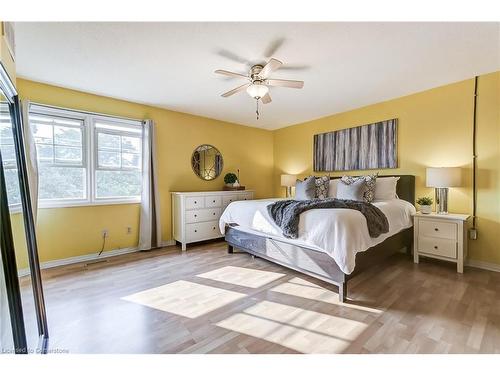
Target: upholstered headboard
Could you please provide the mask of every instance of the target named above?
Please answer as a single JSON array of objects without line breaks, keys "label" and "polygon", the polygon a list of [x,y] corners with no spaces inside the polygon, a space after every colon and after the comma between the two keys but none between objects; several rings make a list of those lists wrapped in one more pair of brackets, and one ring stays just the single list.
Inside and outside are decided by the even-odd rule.
[{"label": "upholstered headboard", "polygon": [[[415,203],[415,175],[380,175],[377,177],[401,177],[398,181],[396,190],[399,198],[407,201],[414,205]],[[331,177],[331,179],[337,179],[342,178],[339,176],[337,177]]]}]

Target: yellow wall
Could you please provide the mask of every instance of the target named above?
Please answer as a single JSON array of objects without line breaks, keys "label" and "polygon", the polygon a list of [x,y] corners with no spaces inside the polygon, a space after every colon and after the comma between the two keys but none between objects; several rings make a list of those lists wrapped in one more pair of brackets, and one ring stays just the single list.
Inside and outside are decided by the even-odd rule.
[{"label": "yellow wall", "polygon": [[5,68],[13,83],[15,84],[16,78],[15,63],[11,56],[4,37],[3,32],[3,22],[0,22],[0,61]]},{"label": "yellow wall", "polygon": [[[223,185],[223,174],[240,169],[241,182],[249,189],[255,189],[257,197],[270,197],[273,192],[272,180],[273,172],[273,136],[272,132],[191,115],[90,94],[34,82],[18,78],[17,85],[21,98],[26,98],[34,102],[139,119],[153,119],[157,126],[157,140],[159,180],[163,234],[163,240],[171,240],[171,191],[195,191],[220,190]],[[38,236],[40,260],[45,261],[87,254],[99,251],[102,243],[101,232],[104,227],[110,231],[106,249],[133,247],[137,245],[139,218],[139,204],[95,206],[51,209],[40,209],[38,221]],[[196,146],[205,143],[212,144],[221,151],[224,161],[224,168],[221,176],[213,181],[204,181],[194,175],[190,165],[191,155]],[[126,226],[132,226],[133,232],[130,236],[126,234]]]},{"label": "yellow wall", "polygon": [[[279,186],[280,173],[307,175],[312,174],[313,134],[347,128],[392,118],[399,118],[398,143],[399,168],[390,170],[379,171],[383,174],[416,174],[416,196],[432,196],[433,190],[425,187],[425,168],[429,166],[459,166],[464,168],[464,187],[450,189],[449,211],[472,213],[471,171],[472,149],[473,80],[467,80],[438,88],[361,108],[274,131],[274,157],[275,169],[274,178],[275,194],[284,195],[284,189]],[[478,218],[479,240],[470,242],[470,255],[473,259],[500,264],[500,251],[497,236],[500,231],[500,140],[499,121],[500,71],[479,77],[478,94],[478,195]],[[351,174],[366,173],[366,171],[352,171]]]}]

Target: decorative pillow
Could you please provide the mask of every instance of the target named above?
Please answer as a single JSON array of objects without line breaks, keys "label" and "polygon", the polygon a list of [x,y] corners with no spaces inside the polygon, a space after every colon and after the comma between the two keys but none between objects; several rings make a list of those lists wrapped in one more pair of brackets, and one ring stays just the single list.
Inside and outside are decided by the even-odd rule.
[{"label": "decorative pillow", "polygon": [[307,178],[303,181],[299,180],[296,181],[295,190],[295,200],[310,200],[315,198],[316,194],[316,189],[315,178],[316,177],[312,176]]},{"label": "decorative pillow", "polygon": [[[376,180],[378,176],[378,172],[377,174],[356,177],[350,176],[342,176],[341,181],[345,184],[351,184],[358,180],[362,180],[366,184],[366,188],[363,196],[363,200],[368,203],[370,203],[374,200],[375,194],[375,190]],[[344,199],[343,197],[338,199]]]},{"label": "decorative pillow", "polygon": [[391,200],[397,198],[396,187],[397,187],[397,183],[400,177],[379,177],[376,179],[375,192],[375,200]]},{"label": "decorative pillow", "polygon": [[323,177],[319,177],[315,178],[315,184],[316,190],[315,194],[316,198],[322,199],[326,199],[328,196],[329,185],[330,181],[330,177],[328,176],[321,176]]},{"label": "decorative pillow", "polygon": [[341,179],[332,179],[331,181],[330,179],[328,190],[328,197],[331,198],[337,198],[337,187],[340,180]]},{"label": "decorative pillow", "polygon": [[364,195],[367,189],[365,179],[357,179],[355,180],[350,180],[350,182],[346,182],[342,180],[338,183],[337,188],[337,199],[350,200],[365,202]]}]

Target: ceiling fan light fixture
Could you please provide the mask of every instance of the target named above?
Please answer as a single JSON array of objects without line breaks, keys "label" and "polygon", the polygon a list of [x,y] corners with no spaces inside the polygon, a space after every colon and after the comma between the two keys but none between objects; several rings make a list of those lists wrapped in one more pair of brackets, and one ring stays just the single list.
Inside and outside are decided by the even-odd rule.
[{"label": "ceiling fan light fixture", "polygon": [[269,91],[269,88],[265,85],[259,82],[254,82],[247,88],[247,92],[252,98],[257,99],[264,97]]}]

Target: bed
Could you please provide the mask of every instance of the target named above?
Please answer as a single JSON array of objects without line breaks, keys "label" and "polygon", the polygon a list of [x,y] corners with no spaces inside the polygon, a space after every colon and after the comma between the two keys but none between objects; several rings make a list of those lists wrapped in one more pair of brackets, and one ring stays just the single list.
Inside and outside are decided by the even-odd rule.
[{"label": "bed", "polygon": [[347,281],[372,265],[403,249],[409,254],[411,250],[412,238],[412,216],[415,211],[414,205],[415,195],[415,177],[411,175],[390,175],[399,178],[396,190],[399,200],[374,202],[385,214],[389,222],[389,232],[376,238],[369,237],[367,233],[366,221],[360,213],[354,210],[326,209],[311,210],[301,214],[299,230],[301,234],[298,239],[289,239],[282,236],[279,229],[266,214],[266,206],[277,199],[234,202],[227,207],[220,219],[220,228],[228,245],[228,252],[232,254],[236,248],[253,255],[295,270],[335,285],[339,287],[339,301],[344,302],[347,297]]}]

